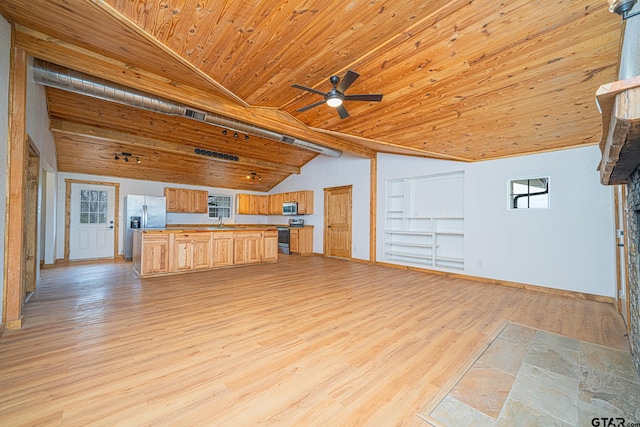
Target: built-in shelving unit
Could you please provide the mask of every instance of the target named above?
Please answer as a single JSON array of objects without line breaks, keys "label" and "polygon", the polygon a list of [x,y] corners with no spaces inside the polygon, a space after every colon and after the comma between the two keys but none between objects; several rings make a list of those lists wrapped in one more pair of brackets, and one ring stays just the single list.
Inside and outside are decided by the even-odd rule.
[{"label": "built-in shelving unit", "polygon": [[385,262],[418,267],[434,267],[460,270],[464,268],[464,218],[463,214],[464,176],[462,172],[438,175],[390,180],[386,182],[386,201],[383,257]]}]

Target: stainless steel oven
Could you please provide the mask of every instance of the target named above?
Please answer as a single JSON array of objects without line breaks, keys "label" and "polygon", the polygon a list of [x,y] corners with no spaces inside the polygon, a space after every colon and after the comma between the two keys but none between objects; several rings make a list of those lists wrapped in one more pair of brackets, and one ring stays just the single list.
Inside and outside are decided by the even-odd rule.
[{"label": "stainless steel oven", "polygon": [[289,227],[276,227],[278,231],[278,253],[283,254],[290,254],[290,232]]}]

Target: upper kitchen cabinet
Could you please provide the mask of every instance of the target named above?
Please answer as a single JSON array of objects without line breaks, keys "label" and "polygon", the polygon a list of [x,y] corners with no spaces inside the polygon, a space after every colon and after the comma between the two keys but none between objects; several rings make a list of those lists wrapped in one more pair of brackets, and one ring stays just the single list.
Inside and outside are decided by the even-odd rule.
[{"label": "upper kitchen cabinet", "polygon": [[208,213],[208,192],[203,190],[193,190],[189,189],[165,187],[164,192],[166,199],[167,212],[194,213]]},{"label": "upper kitchen cabinet", "polygon": [[298,192],[294,193],[298,207],[298,214],[313,214],[314,206],[314,200],[313,191],[309,190],[298,191]]},{"label": "upper kitchen cabinet", "polygon": [[266,215],[282,215],[283,203],[296,202],[298,206],[298,214],[313,214],[313,191],[309,190],[274,194],[266,196],[259,195],[237,194],[237,214]]},{"label": "upper kitchen cabinet", "polygon": [[252,215],[261,214],[265,215],[269,213],[268,210],[268,196],[259,195],[237,194],[237,205],[236,214],[250,214]]},{"label": "upper kitchen cabinet", "polygon": [[268,196],[269,198],[269,205],[268,214],[271,215],[281,215],[282,213],[283,198],[283,194],[273,194]]}]

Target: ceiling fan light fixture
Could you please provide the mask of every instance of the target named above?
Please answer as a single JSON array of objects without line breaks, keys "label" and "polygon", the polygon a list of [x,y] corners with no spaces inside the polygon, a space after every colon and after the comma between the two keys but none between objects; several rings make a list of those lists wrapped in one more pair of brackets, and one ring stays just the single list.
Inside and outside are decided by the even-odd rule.
[{"label": "ceiling fan light fixture", "polygon": [[336,108],[343,104],[343,100],[338,96],[328,96],[326,100],[326,104],[331,107]]}]

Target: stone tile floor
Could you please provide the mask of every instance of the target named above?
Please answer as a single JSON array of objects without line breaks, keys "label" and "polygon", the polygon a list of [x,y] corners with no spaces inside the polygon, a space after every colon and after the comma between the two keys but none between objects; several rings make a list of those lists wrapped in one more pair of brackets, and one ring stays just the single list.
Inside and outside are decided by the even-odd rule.
[{"label": "stone tile floor", "polygon": [[629,352],[605,347],[512,323],[508,324],[441,401],[426,405],[418,415],[430,424],[439,426],[591,426],[593,418],[624,418],[626,424],[640,422],[640,377],[635,369]]}]

